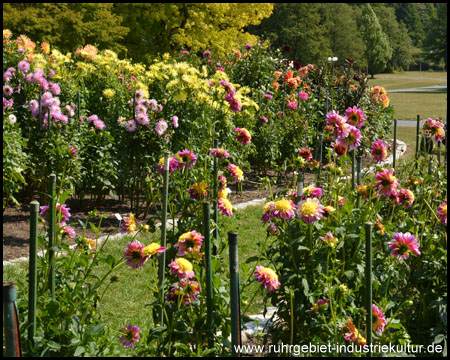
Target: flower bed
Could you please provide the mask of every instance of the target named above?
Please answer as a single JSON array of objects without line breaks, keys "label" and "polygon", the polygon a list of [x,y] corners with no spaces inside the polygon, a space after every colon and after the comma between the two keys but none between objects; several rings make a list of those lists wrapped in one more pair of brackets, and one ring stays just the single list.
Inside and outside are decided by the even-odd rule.
[{"label": "flower bed", "polygon": [[[249,306],[257,294],[263,294],[264,308],[275,305],[277,320],[270,335],[272,344],[366,344],[412,343],[426,346],[446,342],[446,166],[433,162],[430,153],[392,169],[379,166],[389,154],[385,138],[393,117],[384,88],[366,89],[366,78],[353,70],[350,63],[342,74],[320,66],[294,67],[272,55],[263,44],[249,45],[221,60],[191,55],[185,50],[175,58],[165,55],[148,68],[117,59],[114,53],[87,46],[71,57],[50,50],[48,44],[37,51],[34,43],[23,37],[15,41],[4,35],[4,132],[8,151],[4,176],[11,181],[4,188],[4,205],[16,195],[41,189],[44,200],[49,172],[57,174],[55,245],[49,245],[51,237],[42,232],[38,244],[50,252],[66,252],[51,265],[46,257],[38,258],[38,322],[34,341],[24,337],[23,345],[28,355],[95,356],[130,354],[137,356],[192,356],[227,355],[236,351],[227,340],[232,332],[235,343],[234,313],[230,307],[232,269],[224,265],[228,244],[226,236],[235,209],[229,199],[230,183],[239,192],[251,166],[262,173],[275,169],[279,174],[298,173],[274,194],[270,177],[259,179],[270,191],[270,197],[261,212],[261,225],[267,234],[253,240],[254,255],[245,260],[240,288],[258,285],[254,296],[247,293],[236,302]],[[82,221],[83,233],[76,233],[70,224],[71,212],[65,201],[71,196],[82,200],[87,193],[100,202],[108,194],[130,198],[132,211],[124,218],[118,231],[132,236],[120,253],[106,255],[104,249],[108,241],[98,244],[101,222]],[[151,307],[152,315],[111,330],[103,320],[101,306],[108,289],[120,281],[120,270],[127,267],[136,272],[136,278],[145,271],[145,298],[138,305]],[[345,178],[354,155],[359,163],[363,154],[370,158],[376,172]],[[424,136],[441,143],[445,137],[444,125],[430,118],[424,124]],[[150,236],[137,238],[138,234],[155,233],[157,221],[164,223],[168,215],[178,223],[170,232],[161,229],[161,241]],[[49,206],[42,202],[40,215],[46,230],[51,212]],[[136,220],[138,213],[148,214],[152,206],[155,214],[144,224]],[[20,309],[22,325],[27,327],[25,300]],[[301,181],[305,173],[313,174],[314,181],[307,186]],[[79,246],[70,250],[66,238],[73,238]],[[96,238],[86,236],[86,228],[91,228]],[[133,297],[130,289],[120,296]],[[18,169],[18,160],[27,164]],[[56,275],[53,289],[52,268]]]}]

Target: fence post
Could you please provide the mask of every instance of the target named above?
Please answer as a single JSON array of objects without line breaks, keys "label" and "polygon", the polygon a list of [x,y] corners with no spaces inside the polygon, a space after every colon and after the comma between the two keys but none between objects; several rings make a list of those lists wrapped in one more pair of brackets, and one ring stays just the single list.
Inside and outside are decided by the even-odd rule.
[{"label": "fence post", "polygon": [[[215,155],[215,157],[213,157],[214,165],[213,172],[214,180],[213,187],[214,187],[213,191],[213,195],[214,203],[213,201],[214,211],[214,218],[215,226],[213,231],[213,235],[215,240],[215,242],[217,242],[218,236],[218,217],[219,219],[218,212],[218,182],[217,184],[218,178],[218,159]],[[217,255],[217,248],[214,242],[212,251],[213,255]],[[214,139],[214,148],[218,148],[218,139]]]},{"label": "fence post", "polygon": [[416,160],[415,169],[419,168],[418,167],[418,156],[419,152],[420,134],[420,115],[417,115],[416,135],[416,143],[415,160]]},{"label": "fence post", "polygon": [[394,118],[394,133],[393,150],[393,166],[395,172],[396,166],[396,148],[397,130],[397,118]]},{"label": "fence post", "polygon": [[367,344],[369,347],[369,351],[368,356],[371,356],[370,346],[372,343],[372,238],[372,223],[368,222],[365,225],[365,237],[366,243],[365,254],[366,266],[365,270],[366,286],[366,312],[367,310],[366,319],[366,334]]},{"label": "fence post", "polygon": [[[169,156],[170,154],[167,150],[164,155],[163,185],[162,202],[161,244],[162,247],[166,247],[166,233],[167,213],[168,193],[169,171]],[[158,283],[160,291],[161,306],[159,319],[161,326],[164,321],[164,284],[165,274],[166,252],[164,252],[159,255]]]},{"label": "fence post", "polygon": [[212,348],[214,344],[214,340],[213,311],[213,296],[212,275],[211,252],[210,225],[210,203],[206,201],[203,204],[203,211],[204,217],[203,221],[204,225],[205,254],[206,268],[206,294],[207,316],[206,325],[208,336],[208,346]]},{"label": "fence post", "polygon": [[231,317],[232,357],[242,356],[237,350],[237,347],[241,345],[240,301],[239,286],[238,257],[238,236],[237,232],[228,232],[230,276],[230,295]]},{"label": "fence post", "polygon": [[31,343],[36,331],[36,317],[37,295],[37,246],[38,224],[39,203],[33,200],[30,204],[30,237],[29,260],[29,288],[28,311],[28,339]]},{"label": "fence post", "polygon": [[52,299],[56,298],[55,297],[55,256],[53,248],[55,244],[56,218],[56,174],[49,174],[49,181],[48,192],[49,200],[48,221],[49,225],[48,232],[48,243],[49,265],[50,269],[49,276],[50,291]]},{"label": "fence post", "polygon": [[6,357],[21,357],[20,343],[20,339],[18,322],[17,309],[15,303],[17,298],[15,286],[15,283],[11,282],[3,283],[3,315],[4,325],[5,339]]}]

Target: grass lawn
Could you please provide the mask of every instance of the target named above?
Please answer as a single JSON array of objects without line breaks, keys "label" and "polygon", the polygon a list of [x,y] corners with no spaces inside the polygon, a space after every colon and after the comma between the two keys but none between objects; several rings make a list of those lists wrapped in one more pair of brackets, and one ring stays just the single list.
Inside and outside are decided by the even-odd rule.
[{"label": "grass lawn", "polygon": [[447,105],[447,93],[432,92],[408,93],[392,93],[388,94],[390,101],[394,108],[396,118],[404,120],[415,120],[419,114],[422,120],[430,117],[434,119],[438,118],[442,119],[446,119]]},{"label": "grass lawn", "polygon": [[375,79],[369,79],[369,85],[373,86],[378,85],[385,87],[387,91],[388,90],[402,89],[420,87],[429,86],[447,83],[447,72],[426,72],[412,71],[408,72],[389,74],[381,74],[375,75]]},{"label": "grass lawn", "polygon": [[[445,119],[447,108],[447,93],[444,89],[439,91],[433,91],[393,93],[387,93],[390,101],[394,108],[396,118],[404,120],[415,120],[418,114],[423,118],[436,118]],[[413,71],[408,72],[389,74],[377,74],[374,79],[369,79],[369,85],[373,86],[378,85],[385,87],[388,90],[402,89],[429,86],[447,83],[447,72],[426,72]]]}]

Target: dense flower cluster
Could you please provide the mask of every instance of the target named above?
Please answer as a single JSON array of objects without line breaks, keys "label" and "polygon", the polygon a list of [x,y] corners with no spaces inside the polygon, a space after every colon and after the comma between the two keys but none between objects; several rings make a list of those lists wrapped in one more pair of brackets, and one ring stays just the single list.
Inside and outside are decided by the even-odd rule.
[{"label": "dense flower cluster", "polygon": [[434,120],[430,118],[429,118],[425,120],[422,120],[422,129],[427,137],[431,137],[434,136],[434,140],[437,142],[442,142],[445,137],[444,123],[437,120]]}]

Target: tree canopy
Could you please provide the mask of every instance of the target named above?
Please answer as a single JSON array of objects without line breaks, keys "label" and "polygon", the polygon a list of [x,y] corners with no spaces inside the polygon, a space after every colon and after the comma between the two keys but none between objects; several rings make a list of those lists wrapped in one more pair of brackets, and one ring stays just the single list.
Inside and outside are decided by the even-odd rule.
[{"label": "tree canopy", "polygon": [[[3,26],[17,35],[24,34],[34,41],[50,43],[63,52],[74,52],[77,48],[90,44],[102,49],[112,49],[121,57],[127,57],[137,62],[150,63],[159,55],[167,53],[175,54],[184,49],[196,53],[209,50],[218,58],[246,43],[254,43],[260,39],[267,39],[276,49],[287,45],[292,51],[284,55],[303,64],[319,63],[330,56],[337,56],[341,65],[347,57],[354,59],[359,67],[373,72],[407,69],[409,65],[426,58],[436,64],[447,62],[447,4],[443,3],[272,3],[3,3]],[[368,12],[369,6],[373,13]]]}]

